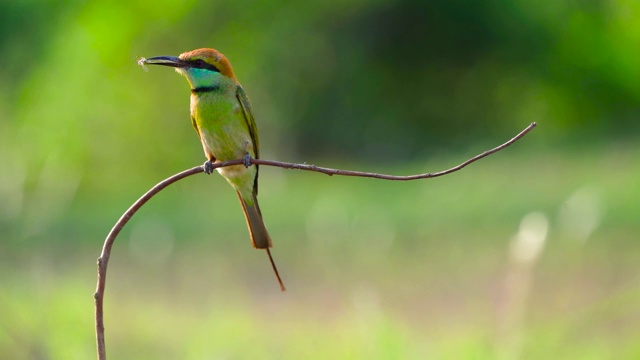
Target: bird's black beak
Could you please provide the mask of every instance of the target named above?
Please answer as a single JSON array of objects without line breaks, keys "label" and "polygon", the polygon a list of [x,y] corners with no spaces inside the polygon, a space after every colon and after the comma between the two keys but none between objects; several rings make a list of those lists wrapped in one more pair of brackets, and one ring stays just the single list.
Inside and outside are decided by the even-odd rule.
[{"label": "bird's black beak", "polygon": [[181,60],[177,57],[171,56],[157,56],[159,57],[145,58],[141,58],[138,62],[139,65],[160,65],[172,67],[177,68],[181,68],[189,66],[187,63]]}]

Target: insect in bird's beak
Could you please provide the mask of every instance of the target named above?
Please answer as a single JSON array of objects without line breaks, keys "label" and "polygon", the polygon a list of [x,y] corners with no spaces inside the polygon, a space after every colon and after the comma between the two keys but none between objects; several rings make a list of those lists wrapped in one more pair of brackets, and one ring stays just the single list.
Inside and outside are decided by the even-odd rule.
[{"label": "insect in bird's beak", "polygon": [[143,57],[141,57],[137,62],[137,64],[141,66],[145,72],[148,72],[148,68],[145,66],[147,59]]},{"label": "insect in bird's beak", "polygon": [[144,66],[145,65],[160,65],[172,67],[176,68],[180,68],[187,67],[189,64],[177,57],[171,56],[156,56],[158,57],[146,58],[142,58],[138,60],[138,65]]}]

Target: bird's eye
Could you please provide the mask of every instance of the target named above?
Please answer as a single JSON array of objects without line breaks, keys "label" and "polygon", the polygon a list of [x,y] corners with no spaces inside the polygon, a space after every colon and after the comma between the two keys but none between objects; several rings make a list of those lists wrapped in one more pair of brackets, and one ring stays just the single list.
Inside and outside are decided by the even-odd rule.
[{"label": "bird's eye", "polygon": [[205,69],[216,72],[220,72],[220,71],[216,66],[211,64],[207,62],[202,59],[198,59],[194,60],[190,60],[189,63],[191,64],[190,66],[194,68]]}]

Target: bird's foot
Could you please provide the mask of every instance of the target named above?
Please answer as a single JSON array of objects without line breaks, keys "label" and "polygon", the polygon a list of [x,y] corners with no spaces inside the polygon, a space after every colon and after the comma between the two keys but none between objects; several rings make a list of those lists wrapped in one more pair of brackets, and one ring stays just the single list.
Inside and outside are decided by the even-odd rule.
[{"label": "bird's foot", "polygon": [[204,171],[207,174],[211,174],[213,170],[213,163],[211,160],[207,160],[203,165]]},{"label": "bird's foot", "polygon": [[248,153],[247,152],[243,158],[243,163],[246,168],[249,168],[252,164],[251,162],[252,158],[250,154]]}]

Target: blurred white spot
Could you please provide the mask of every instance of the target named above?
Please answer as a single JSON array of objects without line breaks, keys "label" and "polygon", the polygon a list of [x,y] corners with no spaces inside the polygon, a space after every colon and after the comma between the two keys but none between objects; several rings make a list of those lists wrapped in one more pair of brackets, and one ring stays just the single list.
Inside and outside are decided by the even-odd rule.
[{"label": "blurred white spot", "polygon": [[136,225],[132,230],[129,241],[129,247],[131,255],[143,262],[150,264],[157,264],[166,261],[171,254],[173,249],[173,245],[175,237],[171,228],[164,222],[156,220],[150,220],[148,219]]},{"label": "blurred white spot", "polygon": [[527,264],[535,262],[541,253],[544,246],[548,231],[548,219],[542,212],[532,212],[524,216],[521,221],[519,231],[513,239],[510,248],[510,258],[516,262]]},{"label": "blurred white spot", "polygon": [[307,237],[312,243],[319,244],[327,244],[325,243],[346,239],[349,234],[349,225],[348,214],[344,206],[345,200],[328,197],[324,197],[314,204],[306,223]]},{"label": "blurred white spot", "polygon": [[559,214],[559,225],[564,233],[571,238],[584,242],[599,227],[603,214],[603,208],[601,198],[596,188],[585,186],[575,191],[561,206]]},{"label": "blurred white spot", "polygon": [[383,319],[383,314],[381,309],[379,292],[373,287],[366,284],[361,284],[355,287],[351,295],[354,308],[355,318],[359,332],[360,340],[365,348],[371,348],[375,347],[376,335],[376,331],[378,330]]},{"label": "blurred white spot", "polygon": [[351,296],[356,312],[364,318],[367,319],[375,317],[381,313],[380,298],[379,292],[371,286],[364,284],[360,284],[354,288]]},{"label": "blurred white spot", "polygon": [[353,243],[364,251],[366,248],[366,252],[369,256],[375,253],[384,253],[389,250],[395,238],[396,232],[388,215],[382,208],[367,207],[358,213],[355,218],[351,227],[353,237],[356,237],[359,241]]},{"label": "blurred white spot", "polygon": [[27,198],[25,209],[25,237],[41,235],[46,232],[57,220],[65,215],[72,203],[74,199],[81,180],[80,174],[64,159],[62,155],[55,153],[51,153],[48,157],[39,175],[38,181],[35,188]]}]

